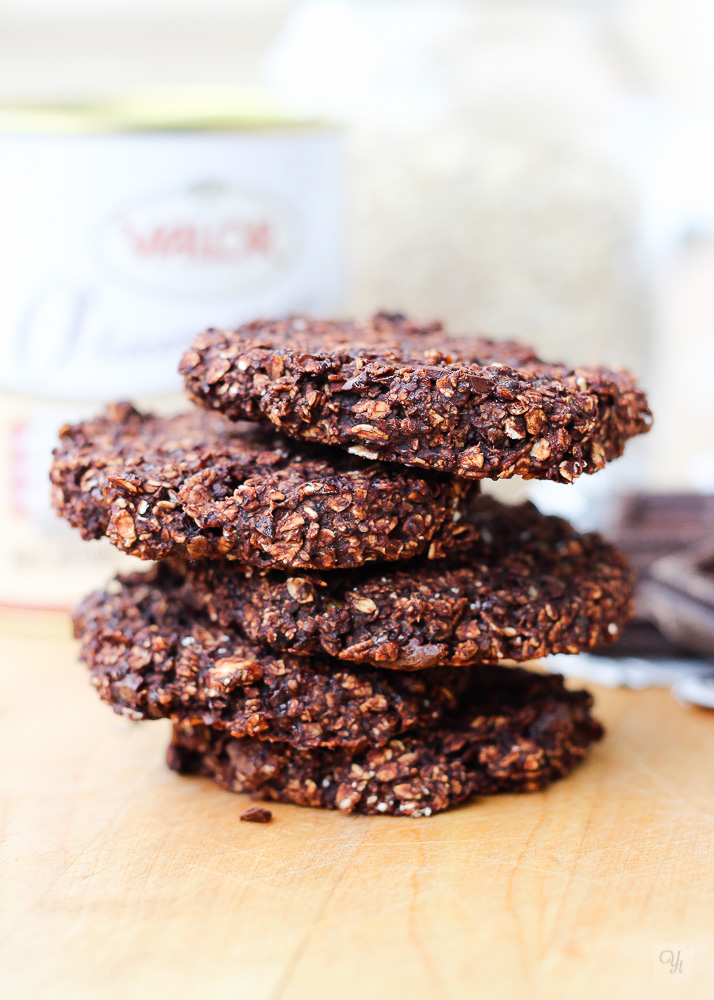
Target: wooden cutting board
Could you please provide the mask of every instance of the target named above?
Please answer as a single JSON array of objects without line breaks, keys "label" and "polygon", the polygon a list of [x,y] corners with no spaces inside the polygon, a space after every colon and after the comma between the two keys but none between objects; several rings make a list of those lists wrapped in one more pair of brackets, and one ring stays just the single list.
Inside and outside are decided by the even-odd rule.
[{"label": "wooden cutting board", "polygon": [[714,993],[714,713],[680,707],[665,691],[596,690],[598,709],[609,735],[576,774],[544,793],[488,799],[424,820],[354,817],[277,805],[270,826],[238,822],[248,800],[221,791],[206,780],[178,777],[163,766],[168,723],[127,723],[98,701],[70,640],[7,638],[0,641],[3,820],[3,865],[0,886],[0,997],[115,1000],[144,997],[201,1000],[318,1000],[456,998],[604,998],[712,997]]}]

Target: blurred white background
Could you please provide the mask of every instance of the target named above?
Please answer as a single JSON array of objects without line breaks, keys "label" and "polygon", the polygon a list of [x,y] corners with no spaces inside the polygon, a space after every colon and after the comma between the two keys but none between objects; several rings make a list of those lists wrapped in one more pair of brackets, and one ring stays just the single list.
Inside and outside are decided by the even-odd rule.
[{"label": "blurred white background", "polygon": [[262,87],[294,112],[341,124],[347,151],[344,246],[348,262],[342,312],[401,309],[423,319],[439,316],[458,332],[481,332],[530,340],[542,353],[576,363],[624,364],[637,370],[650,393],[656,426],[648,438],[632,443],[623,462],[569,490],[542,488],[538,501],[573,514],[614,491],[639,487],[714,490],[714,392],[714,59],[714,3],[710,0],[203,0],[0,0],[0,101],[100,99],[120,93],[243,87]]},{"label": "blurred white background", "polygon": [[[347,307],[364,310],[380,304],[438,313],[462,328],[478,325],[495,333],[535,337],[543,348],[586,361],[619,361],[640,367],[653,359],[654,328],[644,313],[661,305],[649,295],[683,241],[707,239],[714,226],[714,60],[714,3],[704,0],[332,0],[106,0],[4,0],[0,5],[0,100],[101,97],[128,90],[269,84],[298,109],[352,123],[353,278]],[[467,212],[454,220],[456,204]]]},{"label": "blurred white background", "polygon": [[662,365],[657,346],[671,304],[661,301],[662,284],[686,257],[697,270],[714,224],[714,60],[714,4],[705,0],[302,0],[4,0],[0,5],[0,100],[101,98],[130,90],[267,85],[295,110],[348,123],[350,148],[351,270],[345,308],[362,312],[381,305],[441,316],[457,327],[532,338],[544,350],[583,362],[624,363],[644,371],[654,389]]},{"label": "blurred white background", "polygon": [[0,92],[3,98],[21,99],[51,95],[96,96],[133,87],[191,84],[235,85],[255,80],[264,51],[295,4],[289,0],[69,0],[2,0],[0,7]]}]

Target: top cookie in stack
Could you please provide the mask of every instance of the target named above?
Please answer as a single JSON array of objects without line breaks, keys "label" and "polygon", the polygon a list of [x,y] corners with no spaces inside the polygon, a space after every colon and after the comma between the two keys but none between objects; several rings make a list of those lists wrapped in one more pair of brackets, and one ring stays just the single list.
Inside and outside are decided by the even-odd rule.
[{"label": "top cookie in stack", "polygon": [[399,315],[379,314],[366,323],[288,319],[202,334],[180,363],[190,397],[202,407],[171,419],[142,413],[118,403],[93,420],[63,429],[51,472],[54,505],[87,539],[106,535],[122,550],[160,563],[86,599],[74,620],[85,658],[101,697],[130,718],[170,718],[175,724],[169,764],[180,771],[210,775],[226,787],[265,798],[358,812],[424,816],[478,793],[541,788],[570,771],[602,729],[590,714],[590,695],[565,690],[562,680],[499,666],[501,659],[523,661],[552,652],[579,652],[615,638],[631,612],[632,576],[620,554],[596,535],[580,535],[561,519],[545,517],[529,504],[511,508],[479,495],[478,479],[520,476],[569,482],[621,453],[627,438],[647,430],[652,420],[644,396],[627,373],[549,365],[514,343],[450,339],[438,324],[420,328]]},{"label": "top cookie in stack", "polygon": [[541,361],[530,349],[513,342],[451,337],[436,323],[420,327],[399,314],[379,313],[365,323],[308,320],[300,317],[274,322],[254,322],[234,331],[211,329],[197,339],[179,365],[191,399],[236,419],[255,420],[274,425],[291,436],[338,446],[363,457],[439,470],[470,479],[519,477],[567,482],[597,470],[622,453],[626,440],[648,430],[652,420],[645,396],[628,373],[599,368],[574,369]]}]

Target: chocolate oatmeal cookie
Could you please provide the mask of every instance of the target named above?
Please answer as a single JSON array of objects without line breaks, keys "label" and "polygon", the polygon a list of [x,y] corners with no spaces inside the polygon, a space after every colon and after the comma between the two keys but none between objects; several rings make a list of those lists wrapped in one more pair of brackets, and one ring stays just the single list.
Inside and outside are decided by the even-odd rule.
[{"label": "chocolate oatmeal cookie", "polygon": [[81,655],[102,698],[120,713],[135,719],[167,718],[209,724],[234,736],[283,741],[299,748],[379,746],[407,729],[439,723],[453,712],[469,687],[471,668],[441,668],[413,673],[388,672],[365,666],[341,665],[323,659],[273,655],[245,641],[234,629],[221,627],[186,603],[184,579],[178,574],[172,587],[168,566],[162,564],[148,572],[134,573],[116,582],[115,592],[96,592],[83,601],[75,617],[75,633],[82,643]]},{"label": "chocolate oatmeal cookie", "polygon": [[58,511],[89,540],[106,534],[118,548],[143,559],[160,559],[171,555],[191,558],[225,558],[259,566],[324,569],[360,565],[367,561],[404,559],[430,551],[437,555],[459,543],[459,508],[469,489],[467,484],[424,471],[416,473],[398,465],[363,461],[337,449],[292,442],[279,434],[247,425],[236,425],[220,416],[199,410],[169,418],[140,413],[127,404],[117,404],[93,420],[63,428],[51,471],[53,504]]},{"label": "chocolate oatmeal cookie", "polygon": [[622,453],[626,440],[650,429],[651,415],[645,396],[628,373],[600,368],[573,369],[541,361],[530,349],[513,342],[449,337],[438,323],[420,327],[402,316],[379,313],[367,322],[324,321],[295,317],[277,321],[255,321],[236,330],[211,329],[197,338],[182,360],[180,367],[190,398],[231,417],[273,424],[289,435],[338,446],[360,456],[437,469],[468,478],[504,478],[513,476],[571,482],[584,472],[592,473]]},{"label": "chocolate oatmeal cookie", "polygon": [[313,655],[326,653],[343,661],[364,662],[402,670],[413,670],[445,664],[495,663],[503,659],[523,661],[554,653],[577,653],[616,639],[632,612],[633,577],[623,557],[597,534],[579,534],[564,519],[541,515],[531,503],[510,508],[486,496],[477,498],[465,516],[468,540],[456,556],[437,562],[418,560],[405,564],[346,572],[286,574],[274,572],[247,576],[236,567],[219,563],[197,563],[184,569],[191,598],[220,627],[237,627],[253,641],[282,652]]},{"label": "chocolate oatmeal cookie", "polygon": [[585,691],[567,691],[561,677],[540,675],[517,669],[483,667],[459,713],[451,722],[392,738],[382,746],[353,751],[321,748],[301,752],[284,743],[232,738],[228,733],[189,722],[176,724],[167,757],[169,766],[182,773],[206,775],[230,791],[252,793],[254,798],[361,813],[425,817],[479,794],[535,791],[568,774],[585,755],[589,745],[602,736],[602,726],[589,714],[593,698]]}]

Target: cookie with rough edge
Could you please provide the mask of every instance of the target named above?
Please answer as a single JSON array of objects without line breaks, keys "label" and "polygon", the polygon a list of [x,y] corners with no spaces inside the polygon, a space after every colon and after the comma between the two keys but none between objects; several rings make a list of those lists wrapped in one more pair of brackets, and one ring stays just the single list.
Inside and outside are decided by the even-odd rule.
[{"label": "cookie with rough edge", "polygon": [[82,603],[75,616],[75,634],[81,641],[81,654],[101,697],[119,713],[134,719],[164,718],[209,724],[234,736],[283,741],[301,749],[319,746],[379,746],[413,726],[439,723],[453,712],[469,687],[471,668],[438,668],[417,673],[397,673],[366,666],[336,663],[323,658],[281,656],[259,649],[230,628],[218,626],[185,602],[184,578],[178,575],[172,587],[166,564],[116,580],[113,592],[95,592]]},{"label": "cookie with rough edge", "polygon": [[380,313],[365,322],[331,321],[294,317],[276,321],[255,321],[235,330],[211,329],[199,336],[185,353],[179,367],[191,399],[230,417],[270,423],[291,436],[338,446],[360,456],[441,470],[466,478],[504,478],[513,476],[567,482],[599,469],[622,453],[626,440],[650,429],[651,416],[646,397],[629,373],[597,367],[574,369],[540,360],[531,349],[514,342],[452,337],[437,323],[419,327],[401,315]]},{"label": "cookie with rough edge", "polygon": [[197,409],[171,418],[140,413],[128,404],[117,404],[95,419],[63,428],[51,469],[52,495],[54,508],[88,539],[106,535],[121,550],[147,560],[169,557],[234,559],[249,565],[321,569],[356,566],[368,561],[406,559],[432,550],[436,555],[459,544],[459,508],[468,493],[468,484],[424,471],[415,472],[398,465],[366,461],[323,446],[300,443],[250,425],[237,425],[218,415]]},{"label": "cookie with rough edge", "polygon": [[299,751],[284,743],[232,738],[226,733],[188,722],[176,725],[167,758],[170,767],[182,773],[208,776],[230,791],[251,793],[254,798],[359,813],[426,817],[477,795],[540,790],[569,773],[585,756],[590,745],[602,737],[602,726],[590,713],[592,698],[587,691],[568,691],[559,676],[545,676],[514,668],[483,667],[457,717],[448,723],[394,737],[382,746],[352,751],[323,748]]},{"label": "cookie with rough edge", "polygon": [[554,653],[578,653],[615,640],[632,613],[633,575],[622,556],[596,533],[580,534],[563,519],[541,515],[531,503],[508,507],[487,496],[476,498],[464,519],[471,529],[461,550],[449,559],[435,562],[422,559],[403,564],[340,572],[289,574],[274,572],[247,576],[236,567],[219,563],[197,563],[185,569],[189,598],[222,627],[238,627],[251,640],[276,650],[301,655],[327,654],[342,661],[363,662],[407,671],[447,664],[495,663],[504,658],[521,662]]}]

